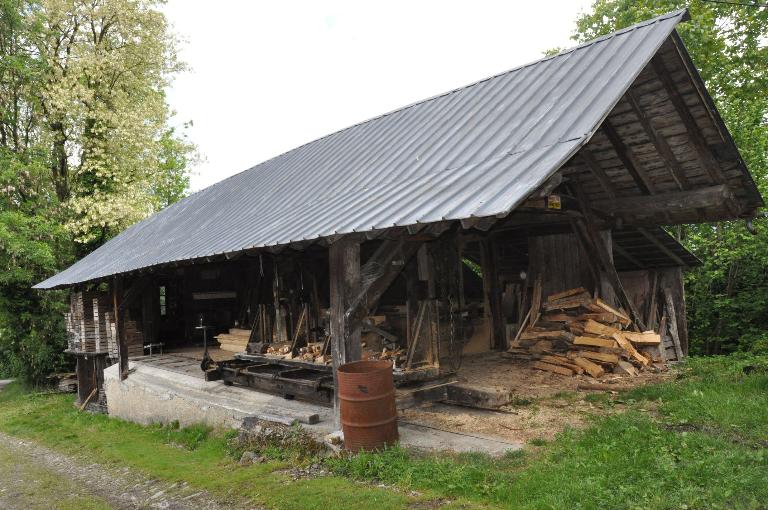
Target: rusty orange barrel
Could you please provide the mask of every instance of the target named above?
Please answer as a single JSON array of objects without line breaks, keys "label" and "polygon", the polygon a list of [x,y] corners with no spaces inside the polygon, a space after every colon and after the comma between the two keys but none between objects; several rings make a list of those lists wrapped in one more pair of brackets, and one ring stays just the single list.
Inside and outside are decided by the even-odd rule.
[{"label": "rusty orange barrel", "polygon": [[337,376],[341,423],[344,435],[345,448],[351,451],[382,449],[386,445],[392,445],[398,440],[397,417],[392,369],[392,364],[388,361],[359,361],[342,365],[338,369]]}]

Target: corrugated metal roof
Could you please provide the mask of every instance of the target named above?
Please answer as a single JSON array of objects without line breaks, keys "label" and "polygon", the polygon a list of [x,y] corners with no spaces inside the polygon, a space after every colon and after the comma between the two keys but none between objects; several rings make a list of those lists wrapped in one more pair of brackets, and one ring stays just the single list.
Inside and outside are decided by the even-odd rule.
[{"label": "corrugated metal roof", "polygon": [[686,13],[682,10],[659,17],[584,44],[558,54],[392,112],[313,141],[213,185],[132,226],[66,270],[41,283],[36,288],[61,287],[166,263],[347,233],[455,219],[507,214],[567,161],[589,138]]}]

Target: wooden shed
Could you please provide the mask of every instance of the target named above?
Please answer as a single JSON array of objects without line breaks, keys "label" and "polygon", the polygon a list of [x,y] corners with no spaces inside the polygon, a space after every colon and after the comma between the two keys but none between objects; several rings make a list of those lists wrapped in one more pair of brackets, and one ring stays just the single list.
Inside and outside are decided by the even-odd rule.
[{"label": "wooden shed", "polygon": [[83,296],[95,303],[80,325],[71,324],[73,354],[103,351],[120,365],[121,377],[129,377],[128,358],[148,355],[150,350],[199,352],[203,339],[217,346],[217,376],[234,383],[331,404],[336,366],[362,357],[392,359],[399,384],[433,380],[454,372],[468,352],[519,350],[522,334],[574,343],[568,312],[579,307],[632,336],[649,330],[661,336],[661,345],[628,347],[582,346],[592,359],[627,356],[628,363],[659,362],[682,358],[688,350],[682,271],[700,262],[662,227],[752,217],[764,203],[674,27],[688,16],[678,10],[571,49],[386,114],[313,141],[194,194],[128,229],[66,270],[35,286],[42,289],[72,287],[74,317]]}]

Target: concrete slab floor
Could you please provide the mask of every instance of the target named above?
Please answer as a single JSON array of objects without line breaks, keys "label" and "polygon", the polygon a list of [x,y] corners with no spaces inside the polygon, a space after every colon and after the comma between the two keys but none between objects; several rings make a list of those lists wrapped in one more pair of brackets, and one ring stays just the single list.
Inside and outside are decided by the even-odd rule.
[{"label": "concrete slab floor", "polygon": [[[139,361],[129,364],[132,372],[125,381],[118,381],[116,364],[105,370],[105,387],[110,415],[143,424],[172,422],[177,419],[183,426],[202,422],[214,426],[239,427],[243,417],[265,415],[295,418],[316,414],[320,417],[320,422],[314,425],[302,424],[305,429],[319,439],[335,431],[332,408],[295,400],[287,400],[279,396],[259,392],[252,389],[224,385],[221,381],[207,382],[202,379],[144,364]],[[500,455],[510,450],[521,449],[522,443],[486,436],[456,432],[417,424],[401,422],[399,426],[401,445],[428,451],[481,452],[493,455]]]}]

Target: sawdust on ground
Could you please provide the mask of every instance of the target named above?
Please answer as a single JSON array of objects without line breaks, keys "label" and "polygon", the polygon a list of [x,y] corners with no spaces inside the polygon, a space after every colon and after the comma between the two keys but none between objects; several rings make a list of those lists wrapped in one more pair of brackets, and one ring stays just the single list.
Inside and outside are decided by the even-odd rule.
[{"label": "sawdust on ground", "polygon": [[588,376],[564,376],[530,368],[527,363],[503,358],[497,352],[465,357],[457,377],[459,383],[479,387],[505,389],[512,393],[512,403],[495,410],[483,410],[443,404],[435,404],[404,410],[401,414],[402,421],[471,434],[527,443],[536,439],[551,440],[558,433],[567,428],[580,428],[586,426],[590,416],[620,411],[621,405],[606,406],[584,399],[592,392],[578,390],[578,384],[599,382],[620,384],[624,387],[660,382],[669,378],[669,372],[656,373],[642,372],[638,377],[624,377],[608,373],[598,381]]}]

